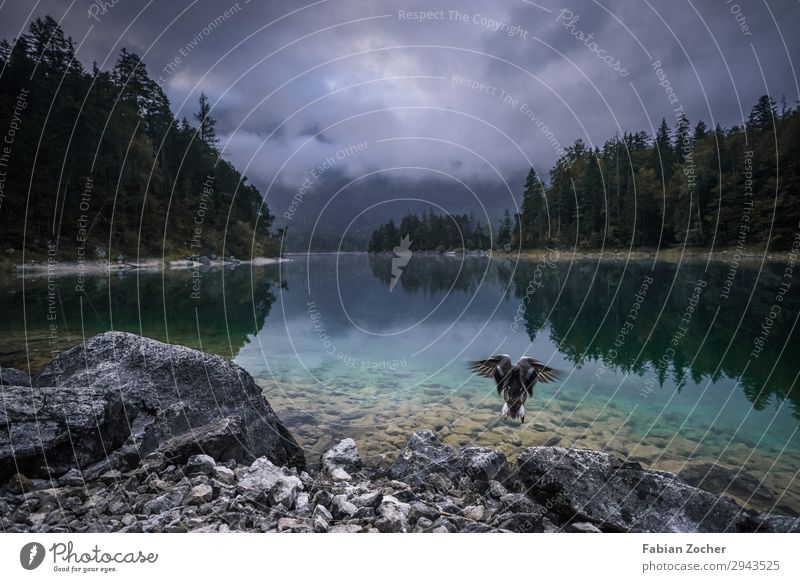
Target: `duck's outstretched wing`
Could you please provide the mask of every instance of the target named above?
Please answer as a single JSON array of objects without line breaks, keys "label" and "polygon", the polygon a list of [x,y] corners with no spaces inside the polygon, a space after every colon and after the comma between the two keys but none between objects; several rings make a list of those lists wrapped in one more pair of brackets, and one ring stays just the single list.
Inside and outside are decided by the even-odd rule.
[{"label": "duck's outstretched wing", "polygon": [[533,393],[533,388],[536,382],[550,382],[555,380],[558,376],[558,370],[548,366],[531,357],[522,357],[517,365],[521,371],[521,377],[524,385],[529,395]]},{"label": "duck's outstretched wing", "polygon": [[510,357],[506,354],[498,354],[483,360],[474,361],[469,363],[469,367],[476,373],[487,378],[493,378],[499,387],[500,383],[511,371],[513,367]]}]

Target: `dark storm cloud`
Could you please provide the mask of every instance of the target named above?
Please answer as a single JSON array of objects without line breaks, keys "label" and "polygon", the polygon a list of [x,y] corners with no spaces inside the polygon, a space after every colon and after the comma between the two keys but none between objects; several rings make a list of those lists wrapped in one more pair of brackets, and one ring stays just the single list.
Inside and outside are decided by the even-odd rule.
[{"label": "dark storm cloud", "polygon": [[[93,60],[109,68],[123,45],[143,56],[152,76],[160,79],[179,115],[190,118],[201,90],[210,96],[227,156],[255,182],[278,197],[292,195],[315,168],[332,159],[335,175],[353,177],[382,169],[388,176],[411,176],[416,173],[401,167],[426,167],[417,177],[490,183],[501,196],[505,177],[515,186],[529,164],[546,171],[562,149],[579,137],[597,146],[616,132],[650,130],[664,117],[674,126],[676,107],[683,107],[691,121],[740,125],[757,97],[766,92],[794,103],[799,95],[791,60],[798,57],[800,14],[796,3],[717,0],[712,2],[473,1],[376,1],[331,0],[313,3],[261,1],[165,2],[78,0],[74,2],[4,3],[0,31],[8,39],[18,35],[32,15],[52,14],[80,46],[79,57],[87,67]],[[674,99],[654,71],[653,62],[660,61]],[[346,153],[348,145],[367,143],[357,154]],[[416,11],[425,11],[430,18],[418,19]]]}]

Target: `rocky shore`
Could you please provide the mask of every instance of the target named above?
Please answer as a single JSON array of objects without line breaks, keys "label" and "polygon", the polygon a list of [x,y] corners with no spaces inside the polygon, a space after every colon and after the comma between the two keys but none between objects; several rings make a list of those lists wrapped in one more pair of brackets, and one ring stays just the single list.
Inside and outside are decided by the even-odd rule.
[{"label": "rocky shore", "polygon": [[272,257],[254,257],[248,260],[241,260],[234,257],[222,258],[204,256],[173,260],[167,260],[160,258],[152,258],[130,259],[120,256],[115,260],[101,259],[80,261],[64,260],[58,260],[50,262],[46,260],[30,260],[24,263],[16,263],[10,262],[6,265],[20,276],[30,277],[41,276],[55,277],[60,276],[77,276],[100,275],[108,273],[115,273],[175,270],[205,270],[221,268],[232,268],[242,265],[263,266],[277,264],[287,259]]},{"label": "rocky shore", "polygon": [[0,369],[0,528],[5,532],[216,532],[239,531],[278,532],[770,532],[800,531],[798,518],[747,511],[732,500],[694,487],[675,474],[652,470],[603,452],[542,446],[524,449],[512,463],[498,451],[478,446],[450,447],[440,442],[432,431],[421,430],[411,435],[403,450],[389,467],[365,467],[352,438],[341,441],[321,456],[318,470],[307,471],[304,454],[249,375],[237,365],[216,356],[123,333],[111,332],[99,335],[55,358],[35,379],[15,370]]}]

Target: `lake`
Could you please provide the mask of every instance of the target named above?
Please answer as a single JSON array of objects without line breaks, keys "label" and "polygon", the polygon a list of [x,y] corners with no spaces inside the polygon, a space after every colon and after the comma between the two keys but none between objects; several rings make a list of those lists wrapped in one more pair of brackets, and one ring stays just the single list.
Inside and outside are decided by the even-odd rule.
[{"label": "lake", "polygon": [[[75,276],[19,278],[6,273],[0,283],[0,365],[37,371],[55,353],[108,328],[127,331],[232,357],[258,380],[270,402],[316,464],[321,452],[340,437],[354,437],[366,461],[385,466],[394,458],[414,429],[431,428],[448,445],[473,443],[503,450],[512,462],[525,446],[549,444],[611,451],[651,467],[673,471],[757,509],[799,513],[800,404],[797,320],[799,292],[785,284],[786,263],[754,264],[596,260],[513,260],[416,254],[393,281],[391,256],[327,255],[300,256],[279,265],[210,270],[194,275],[187,271],[136,272],[88,277],[79,292]],[[534,356],[561,371],[557,382],[537,385],[522,425],[501,420],[502,401],[490,380],[471,376],[465,362],[497,353]]]}]

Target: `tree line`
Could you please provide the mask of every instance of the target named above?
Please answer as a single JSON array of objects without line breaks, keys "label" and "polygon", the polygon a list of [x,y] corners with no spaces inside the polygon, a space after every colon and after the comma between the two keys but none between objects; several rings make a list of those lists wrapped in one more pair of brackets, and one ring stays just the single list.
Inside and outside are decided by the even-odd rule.
[{"label": "tree line", "polygon": [[525,182],[521,208],[512,220],[506,216],[496,238],[497,245],[524,249],[556,244],[587,246],[654,247],[661,245],[736,246],[769,244],[774,248],[788,248],[797,231],[800,212],[800,115],[797,108],[777,105],[768,94],[760,97],[742,126],[709,129],[702,120],[692,127],[686,116],[680,114],[673,129],[663,119],[654,137],[643,131],[614,137],[594,149],[578,138],[551,168],[547,185],[531,167]]},{"label": "tree line", "polygon": [[372,234],[368,248],[370,253],[388,252],[401,244],[401,238],[408,236],[414,251],[434,251],[441,252],[460,249],[472,250],[491,249],[491,240],[490,229],[470,215],[442,215],[426,212],[421,217],[413,213],[408,214],[402,218],[398,228],[393,219],[381,224]]},{"label": "tree line", "polygon": [[185,119],[177,120],[161,87],[151,78],[139,56],[123,48],[112,70],[100,70],[95,63],[89,71],[76,59],[74,44],[51,16],[34,19],[26,33],[12,42],[0,41],[0,139],[5,140],[5,157],[0,162],[0,241],[4,255],[23,249],[35,255],[54,244],[65,258],[75,258],[76,252],[85,251],[89,260],[110,254],[183,256],[192,255],[269,255],[277,253],[278,243],[269,231],[273,220],[258,189],[221,156],[208,98],[202,94],[194,126]]}]

